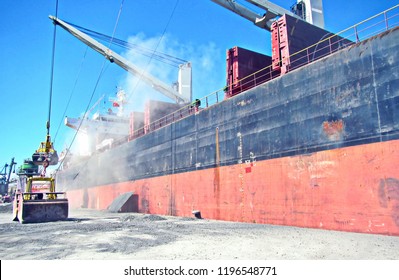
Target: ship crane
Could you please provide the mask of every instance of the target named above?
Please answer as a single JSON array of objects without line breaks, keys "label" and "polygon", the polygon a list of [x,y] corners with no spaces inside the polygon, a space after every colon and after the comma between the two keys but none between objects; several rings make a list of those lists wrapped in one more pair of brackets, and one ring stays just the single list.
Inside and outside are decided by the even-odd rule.
[{"label": "ship crane", "polygon": [[159,92],[173,100],[179,104],[187,104],[191,103],[192,96],[191,81],[191,63],[189,62],[179,65],[178,85],[177,87],[171,86],[163,82],[147,73],[146,73],[133,64],[128,60],[123,57],[76,28],[69,24],[51,15],[50,19],[56,24],[60,26],[81,41],[96,51],[103,55],[112,63],[116,64],[132,74],[139,77],[145,82]]},{"label": "ship crane", "polygon": [[[0,194],[3,195],[7,195],[8,193],[8,186],[10,182],[11,174],[13,172],[15,173],[15,165],[17,164],[14,160],[14,158],[12,158],[11,161],[10,165],[9,165],[6,163],[3,168],[0,172],[0,182],[1,190]],[[7,169],[9,166],[9,170],[7,173]],[[13,170],[13,166],[14,167],[14,171],[11,170]]]},{"label": "ship crane", "polygon": [[[213,2],[239,15],[252,22],[257,26],[270,32],[272,23],[279,17],[283,16],[285,14],[292,16],[299,19],[302,19],[319,27],[324,28],[324,20],[323,15],[322,0],[298,0],[296,5],[292,6],[291,11],[285,9],[267,0],[244,0],[247,2],[265,11],[265,14],[261,15],[249,9],[233,0],[210,0]],[[301,9],[299,14],[297,7]]]},{"label": "ship crane", "polygon": [[275,19],[277,17],[281,16],[285,14],[289,14],[295,17],[299,17],[298,16],[287,10],[277,5],[265,0],[245,0],[248,2],[259,7],[259,8],[264,9],[266,13],[264,15],[260,15],[233,0],[210,0],[217,4],[243,17],[252,22],[257,26],[268,31],[271,31],[271,26]]}]

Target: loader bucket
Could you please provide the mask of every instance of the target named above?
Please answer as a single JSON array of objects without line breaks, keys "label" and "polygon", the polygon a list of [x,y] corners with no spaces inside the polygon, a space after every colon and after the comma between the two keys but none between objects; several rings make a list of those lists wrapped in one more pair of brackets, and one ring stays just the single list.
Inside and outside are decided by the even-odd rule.
[{"label": "loader bucket", "polygon": [[13,220],[22,223],[33,223],[48,222],[64,220],[68,218],[68,199],[41,199],[39,200],[21,200],[15,204],[14,202]]}]

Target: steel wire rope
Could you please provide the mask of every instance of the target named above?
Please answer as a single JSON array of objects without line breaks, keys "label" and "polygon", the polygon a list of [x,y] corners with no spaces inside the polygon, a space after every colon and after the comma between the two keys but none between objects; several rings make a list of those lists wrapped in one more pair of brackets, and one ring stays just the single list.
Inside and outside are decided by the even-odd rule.
[{"label": "steel wire rope", "polygon": [[[153,56],[153,58],[175,67],[179,66],[180,64],[187,63],[187,61],[183,59],[164,53],[146,48],[134,43],[129,42],[118,38],[113,38],[112,44],[130,50],[134,50],[143,55],[148,57]],[[65,22],[67,23],[93,38],[106,42],[110,41],[112,37],[108,35],[104,34],[85,28],[69,22]]]},{"label": "steel wire rope", "polygon": [[[107,58],[104,58],[100,71],[100,72],[94,87],[88,103],[86,107],[84,115],[86,115],[90,107],[93,98],[103,74],[104,74],[107,60]],[[65,159],[69,153],[72,146],[78,134],[84,120],[85,119],[82,119],[72,139],[70,144],[65,153],[65,155],[56,169],[53,175],[54,177],[58,171],[59,171],[61,166],[62,166]],[[112,37],[113,36],[114,36],[119,20],[120,16],[123,6],[124,0],[122,0],[118,14],[116,22],[114,28]],[[109,44],[109,47],[112,43],[112,40]]]},{"label": "steel wire rope", "polygon": [[79,79],[82,67],[86,58],[87,51],[89,47],[87,45],[85,52],[81,61],[79,69],[73,86],[68,100],[64,111],[63,113],[55,134],[53,141],[55,143],[59,130],[63,121],[65,115],[69,107],[71,100],[76,88],[77,83]]},{"label": "steel wire rope", "polygon": [[[101,67],[100,72],[98,77],[91,95],[88,103],[86,107],[84,115],[86,115],[87,111],[89,110],[90,106],[91,103],[98,86],[99,82],[100,82],[101,78],[105,71],[105,65],[107,60],[105,58]],[[58,172],[60,167],[63,163],[65,159],[69,153],[72,146],[77,136],[84,121],[84,119],[82,119],[79,124],[77,129],[72,139],[70,144],[65,153],[65,156],[64,156],[55,172],[56,173]]]},{"label": "steel wire rope", "polygon": [[[47,136],[51,135],[50,134],[50,123],[51,119],[52,101],[53,88],[54,72],[55,57],[56,41],[56,25],[54,25],[53,33],[52,52],[51,66],[50,81],[49,100],[48,115],[46,127],[47,129]],[[58,12],[58,0],[56,0],[56,10],[55,12],[57,18]]]}]

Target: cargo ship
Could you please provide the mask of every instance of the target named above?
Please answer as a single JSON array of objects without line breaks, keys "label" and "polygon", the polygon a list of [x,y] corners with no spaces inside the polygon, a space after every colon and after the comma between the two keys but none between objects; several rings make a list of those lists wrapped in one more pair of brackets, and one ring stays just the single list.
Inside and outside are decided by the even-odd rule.
[{"label": "cargo ship", "polygon": [[132,194],[132,208],[141,213],[192,217],[194,213],[208,219],[291,226],[399,236],[399,99],[399,50],[398,5],[374,17],[371,24],[373,31],[363,38],[360,30],[371,30],[365,26],[367,21],[346,30],[350,37],[344,33],[333,34],[290,15],[285,14],[268,26],[272,35],[272,57],[267,56],[237,47],[227,50],[227,87],[201,99],[194,104],[181,106],[161,118],[155,118],[150,107],[144,114],[142,127],[131,119],[129,135],[113,142],[111,146],[57,173],[57,186],[67,192],[71,208],[107,209],[117,199],[125,194]]}]

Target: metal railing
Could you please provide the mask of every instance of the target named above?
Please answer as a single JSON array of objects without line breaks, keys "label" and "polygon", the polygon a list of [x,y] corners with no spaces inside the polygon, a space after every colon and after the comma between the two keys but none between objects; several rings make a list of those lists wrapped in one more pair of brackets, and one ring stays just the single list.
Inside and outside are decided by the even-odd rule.
[{"label": "metal railing", "polygon": [[[338,33],[324,39],[298,52],[293,54],[289,57],[290,65],[286,72],[288,72],[313,62],[351,45],[358,43],[383,32],[393,28],[399,25],[399,4],[389,9],[361,22]],[[148,125],[136,130],[127,137],[124,137],[115,141],[112,146],[115,146],[137,138],[157,129],[165,126],[203,110],[221,102],[225,99],[225,91],[232,85],[227,85],[225,88],[215,91],[200,99],[202,107],[199,109],[192,105],[188,105],[153,122]],[[235,95],[269,81],[277,77],[282,76],[280,72],[274,71],[270,65],[238,81],[235,85],[239,85],[234,90]]]}]

